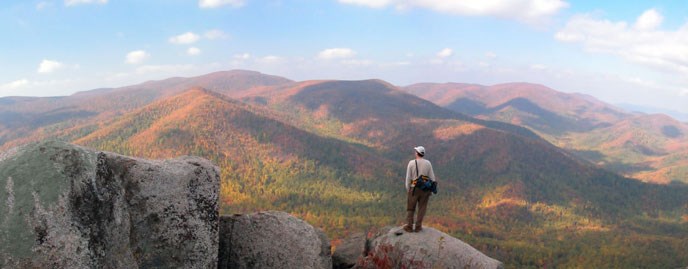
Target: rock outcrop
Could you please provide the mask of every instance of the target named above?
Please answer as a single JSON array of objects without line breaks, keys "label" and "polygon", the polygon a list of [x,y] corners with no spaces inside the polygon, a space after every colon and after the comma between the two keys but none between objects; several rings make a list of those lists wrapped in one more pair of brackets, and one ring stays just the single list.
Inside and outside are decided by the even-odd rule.
[{"label": "rock outcrop", "polygon": [[359,232],[350,235],[341,242],[336,248],[332,256],[334,269],[342,269],[351,268],[356,265],[356,264],[362,256],[365,256],[368,250],[368,239],[366,233]]},{"label": "rock outcrop", "polygon": [[354,234],[339,245],[333,257],[330,252],[330,242],[325,234],[304,221],[283,212],[270,211],[244,215],[218,216],[219,170],[207,160],[193,157],[154,161],[128,157],[112,153],[96,151],[62,142],[50,141],[24,146],[0,153],[0,268],[306,268],[456,268],[503,268],[501,262],[488,257],[459,240],[429,227],[418,233],[399,232],[401,228],[384,227],[370,239],[365,233]]},{"label": "rock outcrop", "polygon": [[219,268],[300,268],[332,268],[332,261],[330,253],[330,245],[329,241],[324,233],[305,222],[284,212],[269,211],[243,215],[222,216],[220,220],[220,235]]},{"label": "rock outcrop", "polygon": [[218,206],[219,172],[209,161],[200,158],[188,157],[159,161],[138,159],[53,141],[29,145],[0,154],[0,268],[216,268],[218,247]]},{"label": "rock outcrop", "polygon": [[[458,239],[430,227],[424,227],[423,231],[416,233],[406,233],[400,228],[387,229],[367,240],[366,247],[367,253],[360,257],[354,268],[446,268],[450,269],[454,268],[497,269],[504,268],[502,263],[485,255],[467,244]],[[333,259],[338,260],[343,258],[339,251],[335,251]],[[351,267],[338,267],[342,269]]]}]

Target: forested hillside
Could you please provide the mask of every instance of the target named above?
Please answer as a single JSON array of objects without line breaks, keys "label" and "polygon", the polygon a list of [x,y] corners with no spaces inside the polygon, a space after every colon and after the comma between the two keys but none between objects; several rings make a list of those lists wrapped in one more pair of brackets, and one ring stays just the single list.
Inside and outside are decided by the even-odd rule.
[{"label": "forested hillside", "polygon": [[603,168],[627,176],[654,183],[688,182],[688,124],[676,120],[666,115],[648,115],[628,112],[587,95],[562,93],[541,85],[525,83],[511,83],[488,86],[470,84],[448,83],[442,84],[422,83],[408,86],[404,90],[449,109],[483,119],[505,122],[527,127],[552,143]]},{"label": "forested hillside", "polygon": [[[405,213],[404,173],[414,145],[425,145],[440,183],[440,193],[431,198],[427,224],[468,242],[487,254],[504,262],[508,268],[579,267],[587,268],[678,267],[688,263],[688,187],[680,183],[669,186],[644,183],[606,171],[553,145],[524,128],[509,124],[477,119],[446,109],[407,93],[383,81],[315,81],[295,82],[279,79],[273,84],[264,83],[275,77],[260,78],[256,73],[249,73],[253,78],[241,78],[241,72],[230,72],[231,76],[216,75],[187,79],[179,78],[127,87],[78,94],[88,106],[64,105],[93,114],[36,125],[24,125],[24,135],[14,140],[11,128],[2,129],[9,134],[3,148],[36,139],[55,138],[109,151],[150,158],[164,158],[182,155],[198,155],[214,161],[221,169],[221,211],[226,214],[272,209],[288,211],[325,230],[335,241],[349,233],[369,228],[400,224]],[[150,98],[114,111],[92,104],[109,96],[133,96],[140,93]],[[2,111],[25,114],[26,106],[0,106]],[[40,98],[29,102],[49,102]],[[230,83],[237,78],[243,83]]]}]

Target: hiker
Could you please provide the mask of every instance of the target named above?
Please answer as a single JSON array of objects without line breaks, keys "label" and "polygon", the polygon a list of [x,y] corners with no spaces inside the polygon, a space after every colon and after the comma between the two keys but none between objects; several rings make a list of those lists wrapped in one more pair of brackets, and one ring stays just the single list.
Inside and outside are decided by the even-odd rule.
[{"label": "hiker", "polygon": [[[407,223],[403,229],[407,232],[420,232],[422,229],[422,222],[424,217],[431,192],[431,190],[421,190],[416,184],[419,177],[424,176],[435,183],[436,180],[432,166],[429,160],[424,159],[425,149],[423,146],[418,146],[414,148],[415,154],[415,159],[410,161],[407,167],[407,171],[405,181],[405,187],[407,191]],[[415,230],[413,229],[414,219],[414,214],[416,210],[416,205],[418,205],[418,212],[415,224]]]}]

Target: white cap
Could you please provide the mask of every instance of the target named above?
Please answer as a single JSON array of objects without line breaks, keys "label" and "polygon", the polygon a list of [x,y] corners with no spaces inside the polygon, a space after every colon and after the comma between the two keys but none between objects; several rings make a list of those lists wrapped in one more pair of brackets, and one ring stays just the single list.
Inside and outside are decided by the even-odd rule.
[{"label": "white cap", "polygon": [[414,147],[415,151],[421,154],[421,155],[425,155],[425,148],[422,146],[416,146],[418,147]]}]

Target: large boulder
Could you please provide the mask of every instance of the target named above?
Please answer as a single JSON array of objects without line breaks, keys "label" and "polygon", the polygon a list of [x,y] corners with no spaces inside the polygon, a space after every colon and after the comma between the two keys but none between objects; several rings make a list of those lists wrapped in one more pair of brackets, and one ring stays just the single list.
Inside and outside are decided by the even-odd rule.
[{"label": "large boulder", "polygon": [[485,255],[467,244],[458,239],[430,227],[424,227],[422,231],[417,233],[405,233],[400,226],[372,238],[368,239],[369,251],[357,264],[354,268],[445,268],[450,269],[454,268],[499,269],[504,268],[502,263]]},{"label": "large boulder", "polygon": [[222,216],[220,220],[220,235],[219,268],[300,268],[304,269],[313,268],[332,268],[331,250],[329,241],[325,234],[304,221],[283,212],[269,211],[243,215]]},{"label": "large boulder", "polygon": [[0,154],[0,268],[217,268],[219,170],[204,158],[184,157],[171,160],[156,161],[133,158],[106,152],[101,152],[60,142],[51,141],[24,146]]}]

